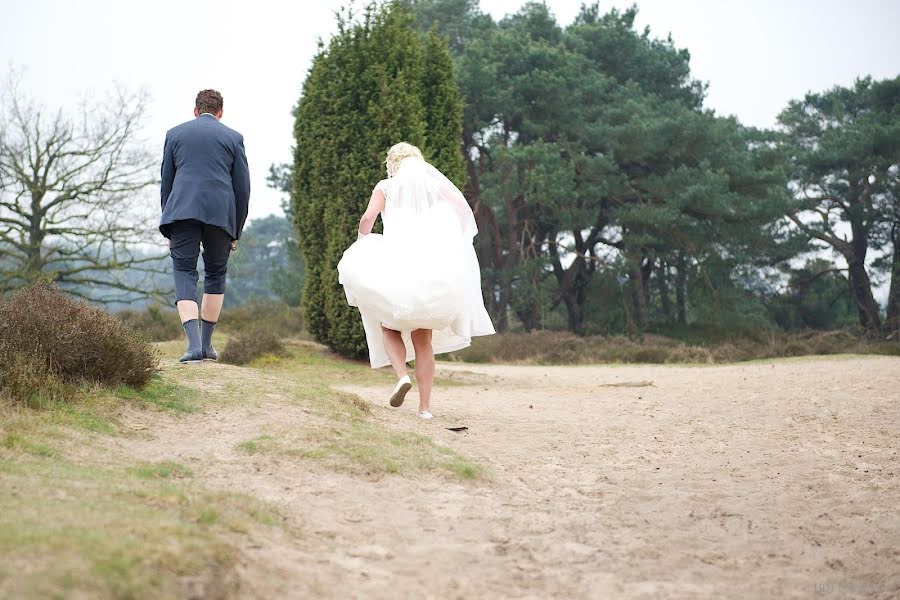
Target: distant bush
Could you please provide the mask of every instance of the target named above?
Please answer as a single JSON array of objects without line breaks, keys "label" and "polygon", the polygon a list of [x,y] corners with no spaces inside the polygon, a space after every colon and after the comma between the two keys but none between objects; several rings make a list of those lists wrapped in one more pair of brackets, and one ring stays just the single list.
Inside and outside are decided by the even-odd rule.
[{"label": "distant bush", "polygon": [[269,330],[283,336],[292,336],[304,333],[304,322],[301,309],[297,307],[291,307],[284,303],[272,302],[257,302],[237,307],[230,307],[223,310],[220,320],[220,327],[224,332],[232,334],[251,331]]},{"label": "distant bush", "polygon": [[10,400],[30,403],[35,399],[66,396],[69,385],[85,383],[112,386],[123,384],[139,387],[147,383],[157,368],[158,356],[150,342],[127,326],[119,319],[104,311],[73,299],[49,284],[39,283],[0,302],[0,380],[3,384],[1,393]]},{"label": "distant bush", "polygon": [[165,311],[162,307],[152,305],[143,310],[124,310],[114,314],[134,330],[143,334],[152,341],[161,342],[179,339],[185,335],[177,313],[174,309]]},{"label": "distant bush", "polygon": [[244,365],[259,357],[270,354],[279,355],[284,354],[285,350],[282,340],[282,336],[270,327],[261,327],[253,329],[249,329],[240,333],[229,339],[221,354],[221,361],[229,364]]},{"label": "distant bush", "polygon": [[793,356],[838,354],[843,353],[900,355],[900,342],[876,342],[848,331],[787,333],[778,331],[755,331],[745,336],[714,336],[713,341],[701,342],[699,337],[693,337],[690,343],[654,334],[646,334],[638,338],[619,336],[579,336],[566,332],[541,331],[528,334],[508,334],[474,338],[472,347],[453,353],[450,358],[477,363],[586,364],[601,363],[718,363]]},{"label": "distant bush", "polygon": [[[254,302],[246,305],[224,309],[220,317],[218,329],[227,334],[234,334],[249,331],[270,330],[282,336],[296,336],[304,333],[304,324],[301,309],[277,302]],[[164,309],[158,306],[150,306],[143,310],[124,310],[114,314],[135,330],[143,334],[151,340],[161,342],[182,339],[184,332],[176,311]]]}]

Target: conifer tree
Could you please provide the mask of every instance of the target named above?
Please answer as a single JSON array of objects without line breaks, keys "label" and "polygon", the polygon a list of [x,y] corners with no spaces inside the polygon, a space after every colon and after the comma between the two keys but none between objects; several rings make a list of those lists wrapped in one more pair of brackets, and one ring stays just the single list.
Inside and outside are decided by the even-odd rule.
[{"label": "conifer tree", "polygon": [[388,147],[403,140],[416,145],[454,180],[459,181],[462,173],[461,155],[454,160],[452,149],[460,154],[461,102],[453,81],[452,60],[442,41],[422,36],[414,30],[411,12],[398,2],[381,6],[371,3],[358,21],[345,12],[339,16],[338,33],[320,49],[309,71],[296,112],[292,204],[307,271],[302,300],[308,328],[317,340],[346,356],[363,357],[366,352],[365,336],[357,309],[349,306],[338,281],[337,265],[345,249],[356,239],[358,222],[375,184],[386,176],[383,161]]}]

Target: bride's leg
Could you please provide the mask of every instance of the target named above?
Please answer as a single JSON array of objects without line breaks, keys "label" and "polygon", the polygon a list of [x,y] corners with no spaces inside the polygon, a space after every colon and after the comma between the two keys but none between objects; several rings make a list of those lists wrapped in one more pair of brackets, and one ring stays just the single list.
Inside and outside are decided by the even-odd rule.
[{"label": "bride's leg", "polygon": [[430,400],[435,369],[435,360],[432,345],[432,330],[420,329],[412,332],[411,336],[415,351],[415,364],[416,382],[418,387],[420,399],[419,411],[430,411]]},{"label": "bride's leg", "polygon": [[406,360],[406,347],[402,339],[400,332],[386,328],[382,325],[382,330],[385,350],[398,379],[407,375]]}]

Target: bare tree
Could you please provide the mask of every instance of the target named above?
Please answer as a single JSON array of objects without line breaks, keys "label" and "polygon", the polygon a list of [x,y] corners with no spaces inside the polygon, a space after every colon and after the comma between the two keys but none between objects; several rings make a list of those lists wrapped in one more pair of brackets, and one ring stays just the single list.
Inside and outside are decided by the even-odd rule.
[{"label": "bare tree", "polygon": [[75,295],[98,303],[129,302],[157,294],[153,275],[161,270],[161,257],[150,244],[152,232],[146,208],[156,205],[148,201],[148,188],[155,183],[156,158],[138,136],[147,95],[119,89],[104,101],[92,102],[85,101],[69,110],[61,108],[52,113],[21,91],[21,76],[12,72],[0,92],[0,294],[40,279],[49,279]]}]

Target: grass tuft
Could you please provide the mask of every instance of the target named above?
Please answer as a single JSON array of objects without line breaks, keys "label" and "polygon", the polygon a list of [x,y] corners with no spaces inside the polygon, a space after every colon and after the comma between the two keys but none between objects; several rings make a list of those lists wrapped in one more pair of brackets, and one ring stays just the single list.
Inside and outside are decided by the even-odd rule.
[{"label": "grass tuft", "polygon": [[121,386],[115,390],[115,394],[118,398],[131,401],[145,408],[152,407],[162,410],[180,413],[195,413],[201,411],[198,391],[179,384],[156,375],[144,389],[137,390],[127,386]]},{"label": "grass tuft", "polygon": [[165,461],[157,463],[144,463],[134,468],[131,472],[136,476],[143,479],[179,479],[192,477],[193,473],[189,468],[181,464],[169,461]]}]

